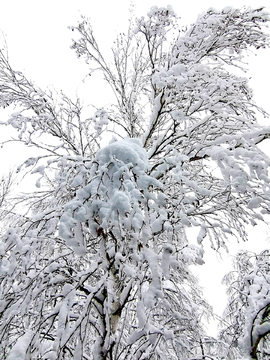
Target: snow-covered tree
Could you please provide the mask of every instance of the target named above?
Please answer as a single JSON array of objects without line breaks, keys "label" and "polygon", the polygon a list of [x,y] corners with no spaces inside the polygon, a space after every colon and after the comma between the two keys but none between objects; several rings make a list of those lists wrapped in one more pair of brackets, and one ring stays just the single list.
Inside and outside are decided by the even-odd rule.
[{"label": "snow-covered tree", "polygon": [[[4,124],[16,128],[18,137],[6,141],[18,141],[33,149],[34,156],[26,160],[17,171],[25,177],[35,178],[36,190],[13,199],[12,220],[0,242],[0,353],[1,359],[153,359],[221,359],[222,350],[216,351],[221,344],[207,336],[203,325],[212,309],[204,300],[189,265],[203,265],[203,243],[207,238],[215,250],[226,247],[226,238],[233,234],[246,239],[245,225],[250,223],[254,225],[269,212],[270,197],[268,172],[269,160],[257,145],[270,136],[270,127],[262,127],[256,121],[258,114],[267,115],[254,103],[247,79],[238,76],[229,69],[243,69],[243,57],[249,49],[269,47],[269,37],[262,29],[270,19],[264,9],[225,9],[220,12],[210,9],[188,28],[179,28],[177,16],[170,7],[164,8],[153,7],[145,17],[132,20],[127,33],[119,35],[112,50],[112,59],[106,59],[101,52],[89,22],[86,18],[70,29],[77,35],[71,46],[89,65],[89,72],[102,71],[105,85],[111,87],[115,102],[109,107],[97,109],[91,115],[84,109],[79,99],[72,100],[62,93],[46,92],[36,86],[20,72],[13,70],[4,49],[0,50],[0,101],[2,107],[15,106],[15,110]],[[187,228],[197,229],[197,237],[188,236]]]},{"label": "snow-covered tree", "polygon": [[270,293],[270,250],[265,250],[258,254],[246,251],[239,252],[235,258],[234,265],[234,271],[232,271],[225,276],[224,281],[228,288],[228,305],[224,314],[225,319],[224,328],[221,333],[221,337],[229,344],[231,349],[235,348],[243,351],[246,355],[250,355],[252,359],[267,359],[270,355]]},{"label": "snow-covered tree", "polygon": [[269,315],[270,307],[269,293],[270,289],[270,281],[269,272],[270,274],[269,249],[257,254],[245,251],[241,251],[236,257],[234,265],[235,270],[226,275],[224,281],[228,286],[229,302],[226,310],[224,314],[230,324],[224,330],[222,334],[223,337],[229,336],[233,347],[240,345],[244,352],[249,353],[253,359],[265,359],[270,353],[270,343],[269,339],[270,329]]}]

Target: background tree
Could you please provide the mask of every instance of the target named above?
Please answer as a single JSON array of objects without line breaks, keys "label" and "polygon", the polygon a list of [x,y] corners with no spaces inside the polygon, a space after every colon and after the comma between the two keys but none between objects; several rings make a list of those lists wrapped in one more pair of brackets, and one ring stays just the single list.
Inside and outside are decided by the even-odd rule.
[{"label": "background tree", "polygon": [[[4,124],[13,126],[18,132],[17,140],[35,150],[35,155],[24,162],[18,171],[36,178],[36,189],[25,196],[17,197],[18,212],[1,241],[0,279],[1,283],[0,353],[3,359],[25,358],[56,359],[158,359],[166,356],[170,359],[220,359],[224,350],[217,351],[217,342],[206,336],[203,324],[212,310],[203,299],[196,279],[190,271],[190,265],[203,265],[203,239],[208,238],[215,250],[225,247],[228,233],[246,238],[245,223],[254,224],[269,212],[269,180],[267,172],[270,161],[256,145],[269,137],[270,128],[257,125],[256,118],[259,112],[266,115],[253,101],[247,80],[229,72],[230,66],[241,70],[243,54],[250,48],[258,49],[269,46],[269,37],[261,29],[270,19],[263,9],[225,9],[220,12],[210,9],[187,29],[179,29],[176,15],[170,7],[162,8],[152,7],[146,18],[131,20],[128,33],[119,35],[112,50],[113,61],[106,60],[99,49],[89,21],[85,18],[76,26],[70,29],[78,34],[71,47],[92,66],[88,72],[101,71],[106,84],[111,87],[116,101],[111,107],[98,109],[89,118],[79,99],[73,100],[61,93],[46,92],[37,87],[21,73],[12,69],[5,51],[0,51],[0,78],[1,106],[16,105],[16,110]],[[198,228],[197,243],[185,233],[188,226]]]},{"label": "background tree", "polygon": [[270,354],[270,341],[269,343],[270,325],[269,317],[270,313],[270,302],[269,298],[270,284],[270,253],[268,249],[257,254],[251,252],[243,251],[239,252],[235,258],[234,265],[234,270],[225,276],[224,281],[228,286],[229,302],[224,314],[225,318],[230,324],[224,328],[220,335],[225,341],[231,344],[231,348],[241,349],[245,354],[250,355],[252,359],[266,359]]}]

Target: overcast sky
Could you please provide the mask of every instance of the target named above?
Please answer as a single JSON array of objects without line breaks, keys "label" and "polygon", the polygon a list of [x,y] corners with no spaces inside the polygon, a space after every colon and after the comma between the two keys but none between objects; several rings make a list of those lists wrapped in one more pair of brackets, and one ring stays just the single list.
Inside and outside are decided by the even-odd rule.
[{"label": "overcast sky", "polygon": [[[101,106],[107,103],[101,83],[92,83],[88,80],[82,85],[82,81],[87,73],[87,69],[83,61],[77,59],[74,52],[70,48],[73,33],[66,27],[70,25],[76,25],[82,15],[90,17],[95,32],[101,44],[101,48],[108,52],[117,33],[126,30],[128,23],[130,2],[123,0],[102,0],[98,1],[84,0],[2,0],[0,14],[0,28],[5,36],[8,45],[10,62],[14,69],[22,71],[39,86],[43,88],[53,86],[57,89],[61,89],[71,96],[77,91],[83,90],[89,102]],[[140,0],[134,2],[136,15],[145,15],[152,5],[162,6],[171,5],[176,13],[181,17],[183,24],[188,24],[195,21],[198,15],[211,7],[220,10],[226,6],[240,7],[247,6],[254,8],[261,6],[266,6],[269,0],[265,0],[259,4],[257,0],[204,0],[199,2],[175,0],[168,1],[156,0]],[[269,66],[270,52],[261,50],[257,55],[249,57],[251,72],[247,75],[251,78],[251,86],[254,90],[256,101],[268,111],[270,112],[269,90],[270,78]],[[211,252],[211,256],[207,254],[208,268],[201,268],[201,273],[208,298],[211,298],[212,285],[215,273],[218,281],[224,272],[224,267]],[[225,304],[224,293],[217,284],[213,286],[219,294],[223,294],[223,299],[218,298],[216,305],[217,311],[221,311],[221,303]],[[8,167],[18,156],[14,147],[14,157],[9,154],[10,161]],[[0,154],[2,168],[6,154],[1,150]],[[252,239],[258,238],[258,231],[251,234]],[[261,229],[259,237],[264,239],[266,236]],[[255,251],[260,250],[259,245],[255,248],[252,242]],[[219,271],[218,267],[223,269]]]}]

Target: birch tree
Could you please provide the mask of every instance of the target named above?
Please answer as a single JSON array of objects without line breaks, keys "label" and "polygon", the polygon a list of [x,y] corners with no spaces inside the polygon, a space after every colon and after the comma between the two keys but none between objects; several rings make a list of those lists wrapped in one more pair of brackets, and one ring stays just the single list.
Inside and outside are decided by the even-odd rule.
[{"label": "birch tree", "polygon": [[[131,20],[128,31],[119,35],[112,48],[112,58],[107,59],[101,52],[89,20],[83,17],[77,26],[70,27],[74,38],[71,46],[79,57],[89,63],[89,74],[100,70],[104,80],[103,85],[111,88],[115,101],[109,106],[96,109],[93,114],[84,109],[80,99],[71,99],[64,94],[42,90],[20,72],[12,68],[5,49],[0,51],[0,101],[2,107],[15,106],[15,110],[3,124],[15,128],[18,136],[7,141],[20,142],[33,149],[33,155],[18,168],[18,173],[35,180],[35,188],[25,195],[13,195],[18,209],[0,242],[0,353],[1,359],[93,359],[97,360],[146,359],[220,359],[223,355],[222,343],[208,337],[203,324],[213,311],[203,298],[200,288],[190,269],[191,265],[203,266],[204,242],[208,240],[215,251],[227,246],[227,237],[233,235],[246,240],[246,224],[263,221],[269,212],[270,199],[268,170],[269,160],[257,145],[270,137],[270,128],[259,125],[256,118],[267,115],[254,101],[246,78],[238,76],[233,69],[243,70],[243,58],[248,52],[269,46],[269,36],[263,31],[270,18],[264,9],[241,9],[207,10],[191,27],[181,28],[177,17],[171,7],[164,8],[152,7],[147,16]],[[193,228],[197,235],[188,236],[187,228]]]}]

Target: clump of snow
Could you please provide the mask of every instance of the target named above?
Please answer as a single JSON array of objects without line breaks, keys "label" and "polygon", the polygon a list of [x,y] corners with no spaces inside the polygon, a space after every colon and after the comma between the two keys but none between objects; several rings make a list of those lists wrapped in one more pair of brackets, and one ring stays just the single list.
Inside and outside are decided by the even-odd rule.
[{"label": "clump of snow", "polygon": [[7,360],[18,360],[25,359],[26,357],[26,352],[30,342],[33,336],[33,332],[31,330],[27,330],[24,335],[19,338],[16,343],[11,350],[7,358]]},{"label": "clump of snow", "polygon": [[97,110],[92,118],[97,135],[99,135],[101,134],[103,129],[109,122],[108,118],[110,117],[105,109],[100,109],[98,110]]},{"label": "clump of snow", "polygon": [[138,326],[140,329],[143,328],[146,323],[147,319],[145,312],[145,310],[144,305],[142,301],[138,301],[137,304],[137,314],[138,322]]},{"label": "clump of snow", "polygon": [[124,215],[129,212],[131,208],[130,203],[129,197],[122,191],[116,191],[113,197],[112,202],[113,203],[111,209],[115,211],[118,211],[120,215]]},{"label": "clump of snow", "polygon": [[147,154],[145,150],[142,146],[141,140],[136,138],[130,138],[118,141],[117,141],[99,150],[96,156],[96,161],[98,162],[100,167],[111,162],[115,170],[118,168],[121,163],[129,164],[133,167],[133,171],[138,175],[146,171],[148,164],[148,158]]},{"label": "clump of snow", "polygon": [[173,254],[174,248],[171,244],[165,244],[163,248],[162,258],[161,265],[164,277],[168,279],[170,278],[170,262],[172,254]]}]

